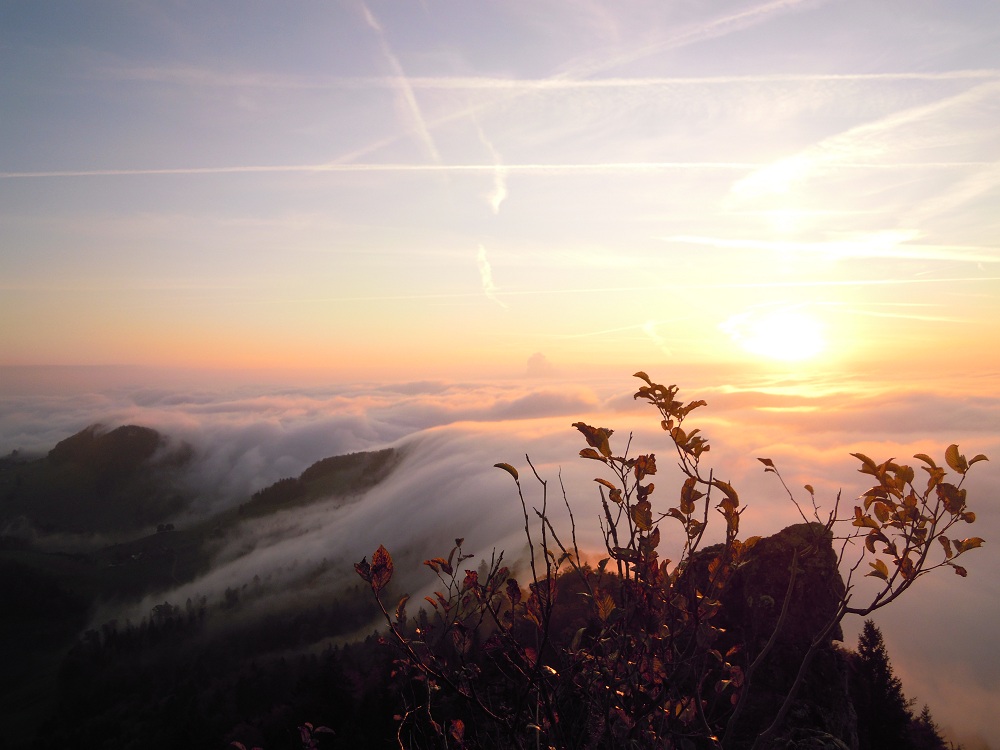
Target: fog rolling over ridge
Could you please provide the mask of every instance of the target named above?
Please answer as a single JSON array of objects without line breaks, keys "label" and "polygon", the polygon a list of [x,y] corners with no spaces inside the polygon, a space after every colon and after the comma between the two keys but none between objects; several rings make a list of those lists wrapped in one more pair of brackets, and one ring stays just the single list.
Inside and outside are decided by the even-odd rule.
[{"label": "fog rolling over ridge", "polygon": [[[374,485],[348,496],[324,498],[285,511],[239,520],[213,543],[211,565],[189,582],[165,588],[141,600],[106,602],[93,618],[140,618],[164,600],[182,607],[188,597],[224,597],[227,589],[252,590],[255,576],[263,594],[247,601],[248,612],[320,599],[357,583],[352,564],[384,543],[397,561],[395,584],[417,596],[436,580],[419,561],[446,553],[459,536],[476,562],[502,549],[512,565],[524,550],[523,515],[512,479],[493,465],[504,460],[519,468],[528,506],[541,504],[541,493],[526,463],[526,453],[548,484],[548,503],[566,540],[569,527],[560,490],[560,474],[572,507],[582,548],[599,552],[597,463],[577,458],[584,441],[570,423],[580,421],[616,429],[612,444],[622,451],[632,431],[632,453],[656,451],[659,468],[653,505],[672,503],[678,490],[672,459],[653,411],[632,401],[634,386],[627,375],[608,382],[514,381],[464,384],[440,382],[302,388],[245,386],[198,390],[122,386],[89,393],[24,393],[0,396],[0,451],[39,452],[92,423],[154,427],[174,445],[187,442],[194,452],[184,478],[193,490],[191,505],[171,519],[178,532],[246,503],[253,493],[285,477],[298,477],[308,466],[328,456],[393,447],[399,456]],[[909,696],[931,705],[939,724],[962,729],[967,748],[977,748],[975,734],[1000,747],[989,706],[1000,704],[998,650],[992,646],[992,629],[1000,614],[1000,585],[991,573],[1000,568],[1000,512],[995,501],[1000,479],[1000,398],[939,394],[922,391],[860,391],[827,383],[810,391],[805,383],[771,382],[719,383],[703,377],[700,384],[681,384],[681,399],[709,401],[689,418],[713,443],[706,462],[737,489],[746,507],[741,534],[770,534],[800,518],[774,478],[764,474],[755,457],[771,457],[792,489],[812,484],[822,513],[828,512],[839,489],[846,507],[867,487],[850,452],[862,451],[878,461],[927,453],[941,462],[946,445],[957,442],[965,454],[985,453],[993,460],[976,465],[966,484],[977,522],[968,532],[988,540],[966,560],[970,578],[960,579],[944,569],[920,581],[907,597],[878,614],[878,621]],[[663,521],[663,556],[672,558],[680,537],[667,520]],[[853,645],[860,622],[845,621],[847,645]]]}]

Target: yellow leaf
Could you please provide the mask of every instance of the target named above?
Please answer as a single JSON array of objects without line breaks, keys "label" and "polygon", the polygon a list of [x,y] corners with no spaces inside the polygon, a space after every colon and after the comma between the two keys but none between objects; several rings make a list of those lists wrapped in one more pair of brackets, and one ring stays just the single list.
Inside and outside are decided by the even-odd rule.
[{"label": "yellow leaf", "polygon": [[615,609],[615,603],[613,599],[609,594],[602,592],[596,597],[595,602],[596,603],[599,617],[602,622],[606,622],[608,618]]},{"label": "yellow leaf", "polygon": [[913,455],[914,457],[924,462],[933,468],[937,468],[935,461],[929,456],[926,454],[921,453]]},{"label": "yellow leaf", "polygon": [[878,468],[872,459],[861,453],[852,453],[850,454],[862,462],[862,468],[858,470],[861,473],[869,474],[878,477]]},{"label": "yellow leaf", "polygon": [[510,474],[516,482],[518,479],[518,472],[514,467],[507,463],[498,463],[493,466],[502,469]]},{"label": "yellow leaf", "polygon": [[946,449],[945,458],[948,465],[951,469],[960,474],[965,474],[969,465],[964,456],[959,453],[959,449],[957,444],[952,444]]},{"label": "yellow leaf", "polygon": [[969,538],[959,541],[955,540],[955,545],[959,554],[968,550],[980,547],[984,542],[983,538],[976,537]]},{"label": "yellow leaf", "polygon": [[712,484],[724,492],[727,497],[737,505],[739,504],[739,500],[738,495],[734,488],[728,483],[721,480],[713,480]]},{"label": "yellow leaf", "polygon": [[888,569],[885,563],[880,559],[876,559],[875,562],[868,564],[874,569],[866,575],[876,577],[888,581]]},{"label": "yellow leaf", "polygon": [[631,517],[638,528],[642,531],[649,531],[652,527],[651,503],[647,500],[642,500],[631,507]]},{"label": "yellow leaf", "polygon": [[875,520],[868,516],[865,516],[860,519],[857,519],[851,524],[859,528],[870,528],[878,530],[881,528]]}]

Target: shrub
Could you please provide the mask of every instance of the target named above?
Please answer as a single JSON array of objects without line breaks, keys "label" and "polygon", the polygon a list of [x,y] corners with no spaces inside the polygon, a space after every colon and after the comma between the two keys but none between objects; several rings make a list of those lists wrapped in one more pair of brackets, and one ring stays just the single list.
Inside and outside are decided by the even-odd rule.
[{"label": "shrub", "polygon": [[[810,485],[811,512],[801,509],[770,458],[759,458],[766,473],[774,473],[803,517],[805,538],[791,557],[784,599],[773,602],[775,617],[770,637],[736,643],[720,624],[727,595],[740,569],[750,561],[759,538],[739,539],[742,505],[737,490],[704,465],[711,446],[699,430],[685,426],[690,414],[706,403],[677,401],[678,387],[658,385],[640,371],[643,384],[634,395],[656,408],[683,478],[672,506],[653,508],[657,455],[633,452],[630,436],[622,452],[612,448],[613,429],[574,423],[588,444],[579,456],[600,464],[601,529],[607,553],[594,568],[586,564],[576,541],[576,525],[565,487],[560,483],[561,500],[569,512],[569,530],[557,530],[550,517],[548,484],[527,461],[540,493],[540,506],[529,509],[518,470],[508,463],[496,464],[516,482],[530,554],[526,586],[513,578],[500,553],[476,570],[463,568],[469,558],[459,538],[449,555],[424,561],[442,583],[414,625],[407,620],[405,595],[391,614],[382,597],[393,572],[393,559],[384,546],[354,566],[373,592],[401,654],[398,673],[405,683],[406,710],[399,715],[399,746],[609,748],[613,747],[734,748],[747,741],[740,729],[755,677],[796,604],[791,594],[805,557],[819,545],[838,545],[837,562],[846,573],[831,607],[810,629],[791,684],[753,742],[755,749],[774,745],[812,662],[847,615],[865,616],[891,603],[931,570],[946,567],[965,577],[957,560],[984,540],[954,536],[957,525],[976,521],[966,505],[965,475],[984,455],[967,460],[953,444],[944,452],[946,470],[925,454],[917,454],[927,482],[909,466],[890,460],[879,463],[860,453],[853,454],[872,483],[845,515],[838,495],[830,515],[821,519]],[[661,524],[679,524],[682,541],[673,561],[660,556]],[[874,596],[856,603],[851,579],[863,569],[880,584]],[[702,543],[710,524],[722,523],[723,542],[703,549]]]}]

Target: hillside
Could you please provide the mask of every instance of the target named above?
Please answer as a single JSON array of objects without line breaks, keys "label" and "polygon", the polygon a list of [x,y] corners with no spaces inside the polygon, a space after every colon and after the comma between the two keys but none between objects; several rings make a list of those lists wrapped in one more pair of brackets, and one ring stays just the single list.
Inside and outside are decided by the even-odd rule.
[{"label": "hillside", "polygon": [[[4,654],[0,696],[0,721],[6,729],[3,746],[24,747],[53,709],[58,684],[65,676],[65,658],[100,603],[136,601],[194,580],[212,569],[215,554],[226,539],[237,536],[243,523],[334,498],[349,503],[382,480],[394,467],[400,455],[393,449],[325,458],[309,467],[298,477],[283,479],[256,492],[243,503],[190,523],[182,520],[195,491],[184,473],[196,458],[193,447],[173,441],[150,428],[130,424],[112,429],[93,425],[59,442],[45,457],[28,461],[13,455],[0,461],[0,598],[7,613],[2,619],[2,643],[18,645]],[[352,630],[371,618],[370,606],[359,597],[356,605],[347,602],[320,619],[323,633]],[[213,622],[231,621],[239,610],[237,589],[220,601],[186,602],[190,623],[203,623],[214,609]],[[275,623],[302,617],[302,613],[274,611],[270,622],[253,625],[267,633]],[[101,537],[117,539],[113,544],[97,547],[72,542]],[[262,637],[280,649],[289,646],[287,639]],[[111,623],[103,628],[105,635],[119,627]],[[168,610],[184,602],[168,603]]]},{"label": "hillside", "polygon": [[185,443],[173,444],[153,429],[128,424],[111,430],[96,423],[61,441],[44,458],[22,462],[9,457],[0,464],[0,535],[29,538],[33,535],[62,534],[96,534],[126,536],[161,523],[186,509],[192,498],[192,490],[181,481],[182,473],[192,459],[193,449]]}]

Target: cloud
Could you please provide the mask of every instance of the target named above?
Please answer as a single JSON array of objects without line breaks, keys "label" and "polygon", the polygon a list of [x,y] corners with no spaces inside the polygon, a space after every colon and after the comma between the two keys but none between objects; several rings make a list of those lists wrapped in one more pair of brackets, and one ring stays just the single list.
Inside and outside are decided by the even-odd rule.
[{"label": "cloud", "polygon": [[477,130],[480,140],[490,153],[495,169],[493,174],[494,178],[494,189],[489,199],[490,205],[495,215],[499,214],[499,210],[501,205],[507,196],[507,188],[506,184],[507,170],[504,168],[502,158],[493,145],[487,138],[480,125],[477,122]]},{"label": "cloud", "polygon": [[477,253],[477,263],[480,275],[482,287],[485,294],[489,299],[495,302],[502,308],[507,309],[507,305],[496,296],[496,288],[492,276],[492,270],[486,254],[486,250],[483,245],[479,245]]},{"label": "cloud", "polygon": [[[970,116],[976,121],[975,108],[996,99],[1000,91],[1000,82],[991,80],[955,95],[929,103],[905,109],[826,138],[793,155],[781,159],[735,182],[730,189],[736,197],[749,197],[787,194],[798,183],[837,168],[884,166],[926,166],[932,168],[969,166],[970,162],[965,158],[941,161],[937,155],[949,147],[962,146],[965,139],[976,138],[984,142],[992,138],[992,128],[979,132],[951,126],[953,122]],[[988,168],[990,176],[989,183],[995,185],[995,163],[979,164]],[[936,154],[933,160],[922,156],[926,153]],[[917,161],[906,160],[907,155],[916,155]]]},{"label": "cloud", "polygon": [[[137,620],[165,598],[182,604],[188,596],[223,596],[226,587],[242,587],[258,575],[267,591],[253,606],[331,595],[347,580],[353,585],[351,564],[384,543],[396,558],[400,584],[416,594],[431,583],[419,561],[447,551],[459,535],[478,559],[496,548],[512,563],[524,552],[523,517],[510,477],[492,466],[505,460],[529,476],[526,453],[553,491],[562,475],[584,548],[599,549],[598,500],[593,480],[601,467],[577,457],[584,443],[570,424],[577,420],[616,429],[615,441],[632,440],[632,452],[656,451],[661,457],[653,501],[666,504],[677,495],[678,477],[655,413],[632,399],[635,384],[626,376],[613,382],[575,383],[549,378],[542,383],[429,381],[379,385],[253,386],[234,384],[181,388],[145,375],[107,389],[43,389],[0,396],[0,450],[7,453],[12,439],[57,440],[94,421],[142,423],[194,444],[201,458],[191,481],[201,481],[206,507],[225,507],[283,476],[292,476],[324,456],[394,445],[405,458],[383,483],[349,502],[336,499],[244,524],[220,542],[211,571],[192,583],[129,606],[123,614]],[[944,447],[954,441],[966,455],[986,454],[994,460],[976,465],[965,483],[978,520],[968,533],[984,537],[988,544],[968,556],[968,580],[937,573],[917,582],[915,592],[877,615],[908,694],[930,703],[938,722],[997,737],[969,708],[993,705],[1000,657],[982,648],[1000,614],[1000,594],[991,572],[1000,566],[1000,511],[989,502],[1000,481],[1000,400],[990,380],[972,393],[902,386],[897,382],[790,376],[689,372],[680,397],[686,401],[704,397],[710,404],[692,413],[686,426],[699,427],[713,445],[705,464],[737,489],[745,506],[742,535],[769,534],[800,517],[778,481],[764,472],[756,457],[771,457],[801,504],[810,505],[803,484],[813,484],[822,513],[829,512],[839,491],[845,514],[867,486],[850,451],[862,451],[879,461],[927,453],[943,464]],[[673,527],[664,525],[664,555],[682,540]],[[540,486],[525,481],[529,505],[541,503]],[[568,525],[559,500],[558,529]],[[847,622],[849,646],[858,626]],[[540,367],[547,361],[541,353],[530,360]],[[124,615],[105,609],[97,617]]]},{"label": "cloud", "polygon": [[536,352],[529,357],[527,362],[526,377],[537,378],[548,377],[554,374],[555,370],[552,364],[544,354],[540,352]]}]

